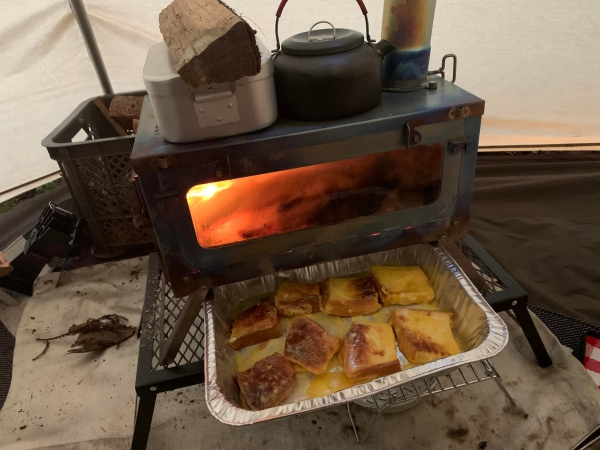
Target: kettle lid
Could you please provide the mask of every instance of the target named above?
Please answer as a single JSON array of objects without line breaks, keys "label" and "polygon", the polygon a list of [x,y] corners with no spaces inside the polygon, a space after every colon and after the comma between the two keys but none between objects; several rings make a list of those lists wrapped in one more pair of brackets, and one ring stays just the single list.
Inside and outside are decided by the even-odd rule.
[{"label": "kettle lid", "polygon": [[[332,54],[347,51],[361,46],[364,42],[364,35],[358,31],[347,29],[336,29],[331,23],[322,21],[314,24],[309,31],[297,34],[283,41],[281,46],[283,53],[296,56],[308,56]],[[326,23],[331,25],[331,29],[325,29],[313,30],[314,26],[320,23]]]}]

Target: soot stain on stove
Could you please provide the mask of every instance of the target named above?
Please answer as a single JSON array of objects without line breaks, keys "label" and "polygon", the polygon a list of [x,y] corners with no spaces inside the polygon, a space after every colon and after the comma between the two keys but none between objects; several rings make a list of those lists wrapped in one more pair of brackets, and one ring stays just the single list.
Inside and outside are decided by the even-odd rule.
[{"label": "soot stain on stove", "polygon": [[451,428],[446,431],[446,437],[447,437],[460,443],[462,443],[465,441],[466,437],[469,433],[469,428],[467,427],[460,427],[456,428]]}]

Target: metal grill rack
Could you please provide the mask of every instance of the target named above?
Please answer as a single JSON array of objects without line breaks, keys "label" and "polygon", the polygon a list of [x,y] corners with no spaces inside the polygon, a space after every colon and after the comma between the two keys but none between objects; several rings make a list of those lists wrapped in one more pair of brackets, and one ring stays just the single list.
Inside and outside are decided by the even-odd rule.
[{"label": "metal grill rack", "polygon": [[459,240],[457,244],[459,248],[467,258],[475,269],[479,274],[487,287],[485,294],[493,292],[498,292],[505,291],[507,287],[479,256],[467,244],[465,240]]},{"label": "metal grill rack", "polygon": [[172,332],[176,321],[185,303],[185,298],[178,298],[174,297],[170,285],[166,282],[159,268],[160,281],[158,284],[159,307],[154,310],[155,317],[154,322],[155,329],[152,346],[152,368],[154,371],[166,368],[179,366],[196,362],[203,362],[204,354],[204,346],[203,342],[205,334],[204,319],[204,311],[202,310],[195,320],[184,340],[177,355],[172,363],[166,366],[159,365],[160,353],[160,349],[164,347],[164,342],[168,339]]},{"label": "metal grill rack", "polygon": [[430,377],[403,385],[355,402],[361,406],[374,409],[377,413],[366,425],[364,433],[360,436],[358,427],[351,411],[351,403],[347,403],[347,409],[356,438],[359,443],[363,442],[382,413],[387,410],[400,408],[409,405],[419,399],[431,395],[456,389],[492,379],[496,379],[500,384],[501,377],[488,360],[482,360],[456,369],[447,374]]}]

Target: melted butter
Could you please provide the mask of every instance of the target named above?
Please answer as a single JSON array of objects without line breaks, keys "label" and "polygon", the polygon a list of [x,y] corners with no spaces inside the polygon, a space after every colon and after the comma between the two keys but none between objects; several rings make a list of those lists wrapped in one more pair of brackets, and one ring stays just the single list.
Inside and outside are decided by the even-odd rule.
[{"label": "melted butter", "polygon": [[334,356],[329,364],[326,372],[318,376],[314,377],[305,391],[308,398],[319,398],[339,391],[350,387],[358,383],[352,381],[346,377],[343,370],[343,366],[339,363],[338,358]]},{"label": "melted butter", "polygon": [[348,318],[330,315],[322,312],[317,312],[306,316],[320,325],[330,334],[340,339],[343,339],[351,325],[351,320]]}]

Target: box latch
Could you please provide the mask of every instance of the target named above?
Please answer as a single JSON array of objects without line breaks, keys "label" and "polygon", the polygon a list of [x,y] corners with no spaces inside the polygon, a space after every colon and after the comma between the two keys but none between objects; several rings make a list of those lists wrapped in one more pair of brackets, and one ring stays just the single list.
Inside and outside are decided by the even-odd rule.
[{"label": "box latch", "polygon": [[471,142],[471,138],[467,136],[462,138],[453,139],[448,141],[448,152],[452,154],[457,154],[461,152],[461,151],[466,153],[468,151],[469,145]]},{"label": "box latch", "polygon": [[212,89],[194,94],[194,106],[200,128],[208,128],[238,122],[240,121],[237,99],[234,92],[230,87],[218,90]]}]

